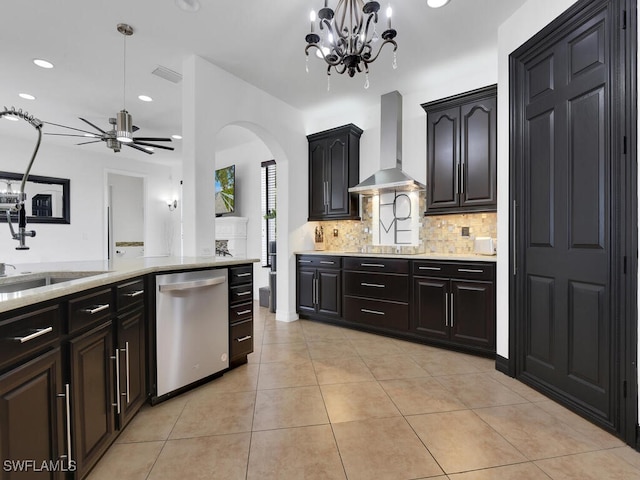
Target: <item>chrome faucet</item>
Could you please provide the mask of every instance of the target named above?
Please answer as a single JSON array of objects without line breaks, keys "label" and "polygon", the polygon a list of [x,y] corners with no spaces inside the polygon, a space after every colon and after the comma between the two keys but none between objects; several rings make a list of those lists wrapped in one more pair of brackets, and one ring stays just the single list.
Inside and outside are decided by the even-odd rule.
[{"label": "chrome faucet", "polygon": [[14,265],[10,264],[0,263],[0,277],[6,276],[6,267],[12,267],[15,271],[16,267]]},{"label": "chrome faucet", "polygon": [[[34,127],[38,132],[38,136],[37,143],[22,179],[19,192],[15,193],[11,192],[0,193],[0,211],[5,211],[10,229],[11,233],[13,239],[18,240],[19,244],[16,250],[26,250],[30,248],[26,246],[25,237],[35,237],[36,232],[32,230],[26,230],[26,219],[25,202],[26,198],[25,189],[25,185],[41,143],[43,122],[31,115],[21,110],[16,110],[14,106],[9,109],[5,106],[4,110],[0,111],[0,118],[6,115],[15,116],[24,120]],[[11,212],[17,212],[19,222],[18,227],[18,231],[16,234],[11,221]],[[5,273],[3,267],[0,275]]]}]

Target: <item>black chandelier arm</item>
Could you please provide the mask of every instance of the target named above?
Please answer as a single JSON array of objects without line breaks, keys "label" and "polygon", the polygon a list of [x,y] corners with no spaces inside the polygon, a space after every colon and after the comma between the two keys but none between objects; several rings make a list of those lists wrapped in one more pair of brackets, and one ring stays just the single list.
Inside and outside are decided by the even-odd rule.
[{"label": "black chandelier arm", "polygon": [[335,61],[331,61],[327,56],[325,56],[324,52],[321,47],[316,44],[308,44],[306,48],[305,49],[305,53],[308,57],[309,55],[309,49],[312,48],[316,48],[320,53],[322,57],[329,66],[330,69],[330,67],[339,65],[342,61],[342,57],[341,57],[337,55]]},{"label": "black chandelier arm", "polygon": [[386,39],[380,46],[376,55],[373,57],[367,59],[363,58],[364,63],[367,64],[372,63],[377,59],[381,52],[383,47],[387,44],[391,44],[394,46],[393,51],[394,52],[396,51],[398,47],[396,42],[392,39]]}]

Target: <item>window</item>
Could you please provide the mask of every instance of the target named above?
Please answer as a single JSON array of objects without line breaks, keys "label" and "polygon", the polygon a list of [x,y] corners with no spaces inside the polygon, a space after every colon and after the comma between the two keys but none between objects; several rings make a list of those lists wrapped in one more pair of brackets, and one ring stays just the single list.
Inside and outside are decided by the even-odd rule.
[{"label": "window", "polygon": [[263,267],[271,267],[271,259],[268,253],[269,242],[276,240],[276,164],[275,160],[270,160],[261,163],[261,198],[262,226],[262,238],[261,259]]}]

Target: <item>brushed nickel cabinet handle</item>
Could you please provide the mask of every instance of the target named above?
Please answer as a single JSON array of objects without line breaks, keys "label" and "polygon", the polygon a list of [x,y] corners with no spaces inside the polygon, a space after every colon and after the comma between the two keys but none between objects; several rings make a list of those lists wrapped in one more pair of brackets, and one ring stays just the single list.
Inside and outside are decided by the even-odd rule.
[{"label": "brushed nickel cabinet handle", "polygon": [[452,329],[454,326],[454,293],[451,293],[451,320],[450,325]]},{"label": "brushed nickel cabinet handle", "polygon": [[125,351],[126,373],[126,399],[128,405],[130,401],[130,359],[129,342],[125,342]]},{"label": "brushed nickel cabinet handle", "polygon": [[251,291],[246,291],[244,292],[239,292],[238,291],[237,296],[243,296],[251,294]]},{"label": "brushed nickel cabinet handle", "polygon": [[101,305],[97,305],[80,310],[85,313],[89,313],[89,314],[93,315],[99,312],[106,310],[110,308],[110,304],[105,304]]},{"label": "brushed nickel cabinet handle", "polygon": [[137,291],[125,293],[124,296],[131,298],[137,297],[138,296],[144,293],[144,290],[137,290]]},{"label": "brushed nickel cabinet handle", "polygon": [[475,273],[483,273],[484,271],[485,270],[479,269],[472,269],[458,268],[458,272]]},{"label": "brushed nickel cabinet handle", "polygon": [[385,268],[385,265],[383,264],[365,263],[364,263],[359,264],[363,267],[372,267]]},{"label": "brushed nickel cabinet handle", "polygon": [[242,311],[236,312],[237,316],[244,315],[248,313],[251,313],[251,310],[244,310]]},{"label": "brushed nickel cabinet handle", "polygon": [[380,315],[384,316],[385,314],[385,312],[378,311],[367,309],[361,308],[361,312],[366,313],[374,314],[376,315]]},{"label": "brushed nickel cabinet handle", "polygon": [[252,337],[251,335],[247,335],[243,337],[241,337],[236,339],[237,342],[243,342],[251,339]]},{"label": "brushed nickel cabinet handle", "polygon": [[436,267],[418,266],[419,270],[427,270],[436,271],[440,271],[441,269],[440,267]]},{"label": "brushed nickel cabinet handle", "polygon": [[111,403],[114,408],[115,406],[118,416],[121,412],[120,389],[120,369],[119,354],[119,350],[120,349],[116,348],[115,355],[110,358],[115,361],[116,385],[115,403]]},{"label": "brushed nickel cabinet handle", "polygon": [[321,264],[333,265],[336,263],[333,261],[320,261]]},{"label": "brushed nickel cabinet handle", "polygon": [[360,286],[370,287],[383,288],[387,287],[385,285],[381,284],[375,284],[371,283],[361,282]]},{"label": "brushed nickel cabinet handle", "polygon": [[66,428],[67,455],[61,455],[61,458],[67,458],[69,465],[73,462],[72,458],[71,441],[71,416],[70,393],[70,385],[68,382],[65,386],[65,392],[57,395],[60,398],[65,397]]},{"label": "brushed nickel cabinet handle", "polygon": [[54,327],[50,326],[45,328],[37,329],[32,333],[26,336],[22,337],[15,337],[13,340],[21,343],[22,344],[39,337],[48,333],[52,331]]},{"label": "brushed nickel cabinet handle", "polygon": [[445,317],[445,327],[448,327],[449,319],[449,294],[447,293],[445,293],[445,310],[446,308]]},{"label": "brushed nickel cabinet handle", "polygon": [[249,276],[252,274],[250,273],[242,273],[240,274],[235,275],[238,277],[244,277]]}]

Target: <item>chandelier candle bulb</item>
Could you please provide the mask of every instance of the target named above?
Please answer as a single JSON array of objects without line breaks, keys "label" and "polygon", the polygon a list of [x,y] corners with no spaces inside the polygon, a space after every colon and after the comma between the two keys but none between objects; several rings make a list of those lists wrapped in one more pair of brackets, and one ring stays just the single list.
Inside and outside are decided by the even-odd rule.
[{"label": "chandelier candle bulb", "polygon": [[310,17],[311,29],[311,33],[314,33],[314,29],[316,18],[316,12],[313,10],[311,10],[309,17]]},{"label": "chandelier candle bulb", "polygon": [[388,29],[391,30],[391,25],[392,9],[389,5],[386,11],[388,22]]}]

